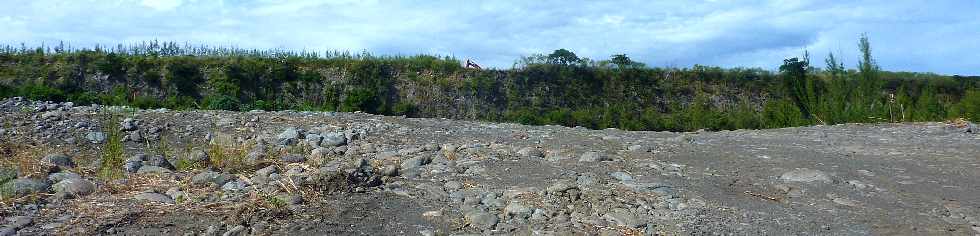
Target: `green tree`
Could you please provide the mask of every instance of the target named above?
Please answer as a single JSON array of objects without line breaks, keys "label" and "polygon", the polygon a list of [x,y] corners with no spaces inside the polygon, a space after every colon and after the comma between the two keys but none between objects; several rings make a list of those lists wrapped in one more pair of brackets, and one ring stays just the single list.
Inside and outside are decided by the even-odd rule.
[{"label": "green tree", "polygon": [[564,65],[568,65],[578,63],[581,59],[574,53],[566,49],[559,49],[548,55],[548,60],[550,64]]},{"label": "green tree", "polygon": [[810,68],[808,55],[804,55],[804,59],[794,58],[784,60],[784,64],[779,68],[782,78],[784,89],[792,100],[802,113],[804,119],[811,119],[813,116],[814,107],[817,97],[817,91],[813,80],[807,78]]},{"label": "green tree", "polygon": [[612,55],[610,62],[614,64],[619,68],[641,68],[646,66],[642,63],[633,61],[625,54],[615,54],[617,55]]}]

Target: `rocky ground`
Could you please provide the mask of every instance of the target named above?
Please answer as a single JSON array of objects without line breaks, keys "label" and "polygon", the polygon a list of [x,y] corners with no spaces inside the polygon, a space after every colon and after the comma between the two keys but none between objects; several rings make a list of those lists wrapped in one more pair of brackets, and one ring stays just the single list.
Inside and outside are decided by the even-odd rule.
[{"label": "rocky ground", "polygon": [[711,235],[980,235],[980,136],[975,125],[967,122],[888,124],[855,124],[763,130],[681,133],[608,130],[376,116],[359,113],[183,111],[147,110],[36,102],[15,98],[0,100],[0,219],[0,235],[113,235]]}]

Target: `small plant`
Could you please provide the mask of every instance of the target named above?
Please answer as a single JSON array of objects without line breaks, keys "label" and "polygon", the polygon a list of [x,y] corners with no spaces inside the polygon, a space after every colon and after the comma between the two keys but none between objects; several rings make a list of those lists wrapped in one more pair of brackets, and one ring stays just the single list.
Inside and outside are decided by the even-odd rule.
[{"label": "small plant", "polygon": [[271,209],[282,209],[286,207],[287,203],[278,197],[273,195],[264,195],[263,200],[270,206],[267,206]]},{"label": "small plant", "polygon": [[124,164],[124,160],[123,158],[124,152],[119,125],[120,119],[118,115],[104,109],[101,115],[101,126],[106,136],[106,140],[102,148],[100,156],[100,165],[98,171],[99,178],[100,177],[107,180],[111,180],[121,178],[124,172],[121,168]]}]

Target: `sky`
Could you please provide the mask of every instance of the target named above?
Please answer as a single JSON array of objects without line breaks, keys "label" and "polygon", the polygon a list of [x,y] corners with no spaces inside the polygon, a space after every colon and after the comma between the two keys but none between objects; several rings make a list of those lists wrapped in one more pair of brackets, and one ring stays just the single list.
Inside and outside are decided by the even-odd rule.
[{"label": "sky", "polygon": [[815,66],[824,67],[823,59],[831,52],[842,56],[847,67],[854,68],[858,62],[857,41],[862,34],[868,34],[876,60],[884,70],[969,75],[980,75],[980,0],[921,1],[885,0],[706,0],[614,1],[542,0],[472,1],[420,0],[298,0],[294,1],[244,0],[5,0],[0,12],[0,44],[54,45],[63,41],[75,47],[91,47],[96,44],[111,45],[153,40],[245,48],[367,52],[388,55],[434,54],[473,59],[485,67],[510,68],[519,57],[565,48],[593,60],[607,59],[614,54],[628,54],[633,60],[660,67],[686,67],[696,64],[726,67],[754,67],[775,70],[785,58],[798,57],[808,50]]}]

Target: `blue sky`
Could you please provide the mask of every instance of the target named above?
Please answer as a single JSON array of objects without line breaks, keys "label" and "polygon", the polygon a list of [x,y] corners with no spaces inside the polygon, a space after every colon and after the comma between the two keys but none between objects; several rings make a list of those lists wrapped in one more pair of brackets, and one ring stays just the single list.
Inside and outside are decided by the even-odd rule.
[{"label": "blue sky", "polygon": [[110,45],[156,39],[160,40],[255,48],[368,51],[377,54],[439,54],[473,59],[486,66],[509,68],[519,56],[566,48],[591,59],[607,59],[609,55],[623,53],[650,65],[686,67],[694,64],[775,69],[784,58],[801,55],[807,49],[820,67],[828,51],[842,54],[848,68],[857,64],[856,42],[861,33],[869,34],[877,61],[886,70],[933,72],[945,74],[980,74],[980,1],[971,0],[951,1],[756,0],[734,1],[717,0],[607,1],[455,1],[302,0],[292,1],[253,0],[6,0],[0,11],[0,43],[33,45],[66,41],[75,46],[90,47],[97,43]]}]

